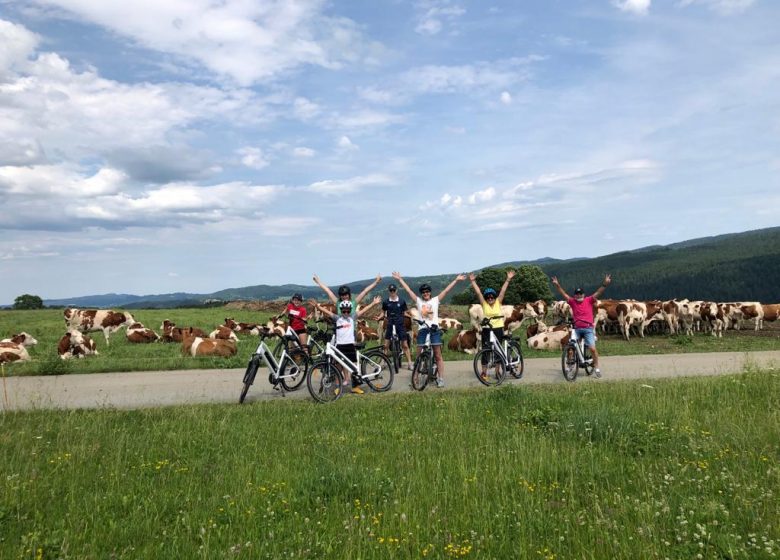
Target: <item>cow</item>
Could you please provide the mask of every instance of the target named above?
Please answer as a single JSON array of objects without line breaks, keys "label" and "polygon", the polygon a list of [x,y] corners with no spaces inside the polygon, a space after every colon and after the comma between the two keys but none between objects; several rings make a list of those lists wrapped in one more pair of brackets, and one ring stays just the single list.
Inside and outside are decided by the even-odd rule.
[{"label": "cow", "polygon": [[[523,321],[527,319],[535,319],[539,316],[532,304],[528,303],[517,305],[502,305],[501,308],[504,319],[504,329],[506,333],[510,333],[520,327]],[[481,323],[484,318],[484,312],[480,304],[472,304],[469,309],[469,316],[472,327],[481,332],[482,327]]]},{"label": "cow", "polygon": [[530,303],[531,306],[537,314],[537,318],[541,320],[545,318],[547,314],[548,309],[548,305],[545,300],[539,299],[534,302]]},{"label": "cow", "polygon": [[256,323],[236,322],[233,318],[225,318],[224,322],[223,324],[231,329],[235,332],[240,332],[258,336],[262,330],[262,326]]},{"label": "cow", "polygon": [[181,350],[183,355],[196,356],[210,356],[229,357],[236,354],[237,350],[235,341],[230,340],[212,339],[199,336],[194,336],[186,335],[182,342]]},{"label": "cow", "polygon": [[671,335],[677,333],[679,309],[679,304],[677,300],[672,299],[661,302],[661,311]]},{"label": "cow", "polygon": [[79,358],[83,358],[90,355],[97,355],[98,353],[94,340],[80,331],[75,329],[69,329],[61,338],[58,343],[58,354],[61,359],[65,360],[70,359],[75,357]]},{"label": "cow", "polygon": [[762,327],[764,312],[761,302],[742,302],[739,304],[742,315],[742,320],[746,321],[750,320],[754,321],[754,330],[757,331]]},{"label": "cow", "polygon": [[1,340],[0,342],[11,342],[15,344],[20,344],[25,347],[29,347],[37,345],[38,341],[28,333],[22,331],[21,333],[15,334],[8,338]]},{"label": "cow", "polygon": [[552,309],[551,316],[554,323],[557,324],[570,321],[572,317],[572,313],[571,308],[568,302],[561,300],[554,302]]},{"label": "cow", "polygon": [[151,329],[147,328],[141,323],[136,322],[129,326],[126,331],[126,337],[129,343],[151,343],[159,340],[160,336]]},{"label": "cow", "polygon": [[722,337],[723,323],[722,319],[718,315],[718,307],[716,303],[706,301],[701,303],[699,310],[699,316],[704,332],[711,332],[713,337]]},{"label": "cow", "polygon": [[563,324],[552,327],[545,331],[532,336],[527,341],[529,348],[540,350],[559,350],[568,340],[571,329],[566,324]]},{"label": "cow", "polygon": [[632,300],[625,300],[619,302],[616,307],[620,329],[625,340],[629,340],[631,327],[637,327],[640,337],[644,338],[644,325],[647,315],[646,307],[645,303]]},{"label": "cow", "polygon": [[606,299],[604,300],[598,300],[594,312],[594,331],[599,327],[602,333],[606,333],[608,329],[610,330],[612,325],[619,327],[618,314],[617,307],[620,302],[617,300]]},{"label": "cow", "polygon": [[161,340],[163,342],[182,342],[185,336],[185,335],[196,336],[207,338],[205,331],[196,327],[176,327],[175,323],[167,319],[163,321],[160,329],[162,333]]},{"label": "cow", "polygon": [[459,330],[462,329],[462,323],[458,320],[453,318],[447,317],[440,317],[439,321],[439,325],[442,330],[457,329]]},{"label": "cow", "polygon": [[642,333],[663,332],[666,322],[663,310],[663,303],[659,300],[644,301],[646,312],[646,316],[641,328]]},{"label": "cow", "polygon": [[462,329],[448,341],[448,348],[451,350],[464,352],[468,354],[476,354],[479,338],[477,329],[472,328],[473,329],[466,330]]},{"label": "cow", "polygon": [[362,344],[370,340],[379,340],[379,334],[376,329],[372,328],[365,319],[358,319],[356,325],[356,336],[355,338],[357,343]]},{"label": "cow", "polygon": [[25,346],[21,343],[7,342],[0,342],[0,363],[6,363],[20,361],[29,361],[31,358]]},{"label": "cow", "polygon": [[233,330],[229,326],[225,325],[220,325],[213,331],[209,334],[209,338],[211,339],[232,340],[238,342],[238,338]]},{"label": "cow", "polygon": [[83,310],[72,308],[68,308],[63,311],[67,329],[76,329],[84,333],[95,331],[103,331],[107,346],[109,343],[109,335],[125,326],[130,325],[136,322],[129,312],[119,312],[110,310],[87,309]]},{"label": "cow", "polygon": [[771,322],[777,321],[780,316],[780,304],[762,304],[762,308],[764,312],[764,315],[762,321],[762,325],[764,321]]},{"label": "cow", "polygon": [[526,330],[526,340],[540,333],[545,332],[550,328],[542,321],[537,318],[537,321],[529,326]]}]

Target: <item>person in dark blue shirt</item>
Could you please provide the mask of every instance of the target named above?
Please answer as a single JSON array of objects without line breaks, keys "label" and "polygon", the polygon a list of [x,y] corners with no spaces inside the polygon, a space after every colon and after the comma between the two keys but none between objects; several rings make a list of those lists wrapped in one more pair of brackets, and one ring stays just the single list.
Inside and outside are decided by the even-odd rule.
[{"label": "person in dark blue shirt", "polygon": [[412,363],[410,350],[405,325],[405,313],[407,310],[407,303],[397,295],[397,286],[391,283],[388,287],[388,298],[383,301],[382,305],[382,309],[385,315],[386,326],[385,333],[384,348],[386,353],[388,352],[390,340],[392,339],[394,328],[396,335],[401,342],[403,350],[407,360],[407,368],[412,371]]}]

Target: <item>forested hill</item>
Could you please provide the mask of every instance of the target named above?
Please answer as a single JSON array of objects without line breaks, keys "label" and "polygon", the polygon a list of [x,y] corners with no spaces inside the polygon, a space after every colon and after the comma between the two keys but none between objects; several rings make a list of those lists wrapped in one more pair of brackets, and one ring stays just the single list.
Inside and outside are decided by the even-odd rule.
[{"label": "forested hill", "polygon": [[[752,300],[780,303],[780,227],[696,239],[664,246],[653,246],[599,257],[559,260],[552,258],[496,264],[499,268],[529,264],[539,266],[546,274],[558,276],[564,287],[570,290],[579,285],[587,291],[595,290],[607,272],[613,274],[613,283],[606,295],[614,298],[661,299],[680,297],[721,301]],[[109,294],[57,300],[43,300],[46,306],[109,307],[141,308],[150,307],[178,307],[220,303],[232,300],[269,300],[287,298],[294,292],[301,292],[305,298],[323,296],[321,291],[316,285],[261,285],[227,289],[209,294],[184,293],[138,296],[123,294]],[[453,278],[454,273],[405,278],[414,289],[423,282],[431,283],[435,294]],[[371,282],[370,278],[348,283],[355,294]],[[377,290],[383,292],[393,279],[388,276],[383,278]],[[466,285],[458,285],[452,295],[461,292]]]}]

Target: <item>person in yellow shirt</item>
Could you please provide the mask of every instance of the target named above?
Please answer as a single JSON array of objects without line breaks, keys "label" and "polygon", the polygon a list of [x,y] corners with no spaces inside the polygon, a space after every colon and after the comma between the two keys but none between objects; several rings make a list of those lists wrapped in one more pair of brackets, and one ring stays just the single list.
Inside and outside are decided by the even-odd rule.
[{"label": "person in yellow shirt", "polygon": [[[468,274],[472,287],[477,295],[483,311],[484,317],[490,319],[490,325],[483,327],[481,334],[482,347],[487,349],[490,345],[490,332],[492,331],[500,342],[504,340],[504,330],[505,318],[502,311],[502,304],[506,291],[511,280],[517,273],[510,269],[507,273],[507,277],[498,294],[493,288],[480,289],[476,282],[476,276],[474,273]],[[487,356],[483,354],[481,377],[487,378]]]}]

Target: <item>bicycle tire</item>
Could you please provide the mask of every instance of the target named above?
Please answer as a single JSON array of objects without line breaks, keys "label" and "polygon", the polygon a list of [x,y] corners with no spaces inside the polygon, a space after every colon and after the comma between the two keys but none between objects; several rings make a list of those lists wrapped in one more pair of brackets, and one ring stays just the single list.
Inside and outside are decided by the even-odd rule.
[{"label": "bicycle tire", "polygon": [[421,391],[425,389],[428,383],[429,377],[428,366],[429,368],[429,351],[423,351],[416,357],[414,364],[411,377],[411,382],[412,388],[418,391]]},{"label": "bicycle tire", "polygon": [[589,347],[585,346],[583,354],[585,361],[583,365],[583,368],[586,374],[586,375],[590,376],[594,369],[591,352]]},{"label": "bicycle tire", "polygon": [[250,386],[252,385],[255,379],[260,363],[259,357],[255,355],[250,360],[244,375],[242,391],[241,391],[239,399],[239,404],[243,404]]},{"label": "bicycle tire", "polygon": [[287,349],[289,353],[289,347],[288,342],[285,338],[280,338],[277,342],[272,351],[272,353],[278,364],[280,360],[284,350]]},{"label": "bicycle tire", "polygon": [[369,378],[365,376],[372,376],[376,372],[372,363],[368,361],[361,361],[361,376],[363,376],[365,382],[373,391],[380,392],[388,391],[392,386],[394,378],[394,371],[389,360],[381,350],[367,353],[365,357],[376,363],[380,369],[378,373],[375,377]]},{"label": "bicycle tire", "polygon": [[[283,362],[279,367],[279,380],[286,391],[295,391],[302,385],[307,376],[309,367],[309,358],[307,353],[299,349],[294,349],[288,354]],[[296,375],[292,377],[286,377],[288,367],[292,368],[293,366],[298,368]]]},{"label": "bicycle tire", "polygon": [[[524,361],[520,344],[514,340],[510,340],[507,347],[508,355],[508,360],[510,364],[507,368],[509,373],[516,379],[520,379],[523,377],[524,369]],[[515,364],[511,364],[514,362],[518,362]]]},{"label": "bicycle tire", "polygon": [[[487,348],[479,351],[475,356],[473,363],[474,372],[478,380],[483,384],[487,386],[498,386],[504,381],[506,374],[506,365],[499,354],[491,348]],[[484,355],[487,359],[486,366],[486,374],[483,378],[481,371],[483,366],[482,361]]]},{"label": "bicycle tire", "polygon": [[402,358],[402,353],[400,340],[395,336],[391,341],[391,351],[393,363],[396,372],[399,372],[401,368]]},{"label": "bicycle tire", "polygon": [[578,362],[576,350],[573,345],[567,343],[562,352],[562,372],[565,379],[570,382],[575,381],[578,373]]},{"label": "bicycle tire", "polygon": [[342,384],[344,378],[338,368],[324,360],[320,360],[311,366],[306,377],[307,383],[307,387],[313,399],[320,403],[327,403],[337,401],[343,392],[344,388]]}]

